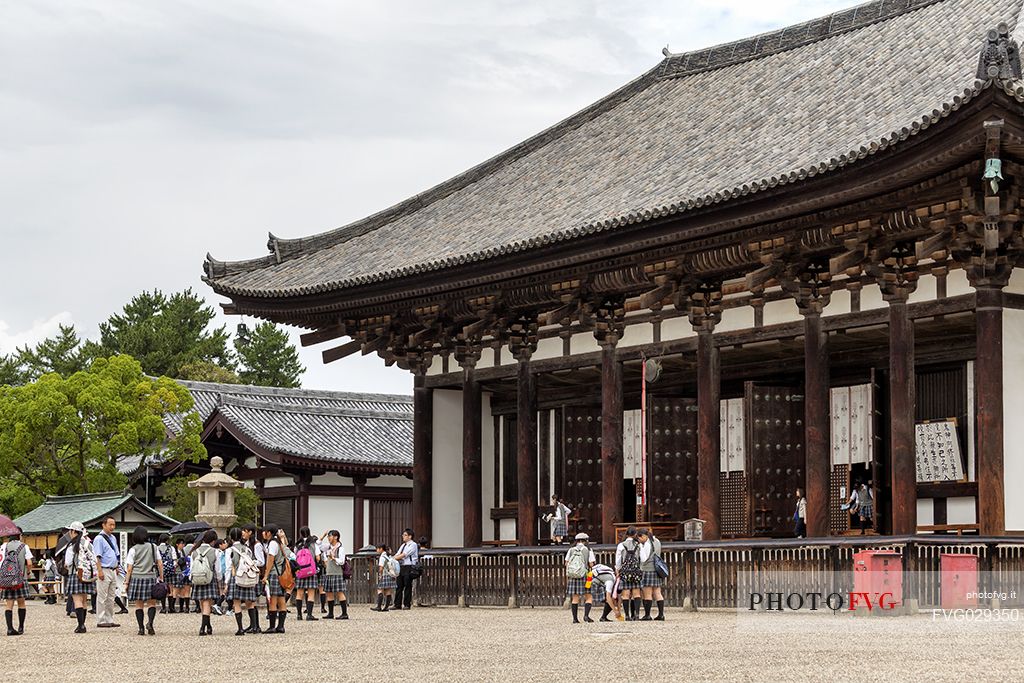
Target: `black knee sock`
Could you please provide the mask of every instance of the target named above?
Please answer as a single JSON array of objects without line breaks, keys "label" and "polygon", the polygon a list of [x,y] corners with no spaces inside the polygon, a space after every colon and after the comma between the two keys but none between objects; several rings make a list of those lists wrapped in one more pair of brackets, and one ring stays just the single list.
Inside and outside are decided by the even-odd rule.
[{"label": "black knee sock", "polygon": [[641,604],[642,600],[641,598],[632,598],[632,614],[634,620],[638,619],[640,615]]},{"label": "black knee sock", "polygon": [[322,610],[326,608],[326,593],[321,593],[319,597],[320,601],[320,605]]},{"label": "black knee sock", "polygon": [[652,609],[652,600],[643,600],[644,614],[645,617],[650,617],[651,607]]},{"label": "black knee sock", "polygon": [[5,610],[5,618],[8,631],[9,632],[13,631],[13,610]]},{"label": "black knee sock", "polygon": [[572,603],[571,608],[574,623],[578,623],[578,607],[579,607],[578,603]]},{"label": "black knee sock", "polygon": [[379,611],[382,607],[384,599],[384,594],[382,593],[378,593],[377,598],[377,608]]},{"label": "black knee sock", "polygon": [[78,626],[81,628],[85,627],[87,609],[83,607],[84,608],[76,608],[75,610],[78,622]]},{"label": "black knee sock", "polygon": [[284,630],[284,624],[286,617],[288,613],[287,611],[279,611],[278,614],[278,629],[282,631]]},{"label": "black knee sock", "polygon": [[268,616],[269,628],[272,630],[276,628],[277,622],[277,611],[269,611]]},{"label": "black knee sock", "polygon": [[235,612],[234,614],[238,630],[241,631],[243,630],[243,616],[242,612]]},{"label": "black knee sock", "polygon": [[187,609],[187,598],[178,598],[178,610],[182,613],[186,613]]},{"label": "black knee sock", "polygon": [[157,608],[155,606],[147,608],[147,618],[148,625],[151,629],[154,624],[155,616],[157,612]]},{"label": "black knee sock", "polygon": [[26,608],[18,608],[18,613],[19,631],[23,630],[26,617]]},{"label": "black knee sock", "polygon": [[335,607],[335,602],[333,599],[328,605],[328,618],[332,618],[334,617]]},{"label": "black knee sock", "polygon": [[144,610],[141,608],[137,608],[135,611],[136,619],[140,630],[144,630]]},{"label": "black knee sock", "polygon": [[96,611],[97,597],[97,596],[94,592],[91,596],[90,603],[90,609],[94,612]]},{"label": "black knee sock", "polygon": [[656,603],[658,610],[658,617],[662,617],[664,612],[664,600],[662,599],[663,600],[658,600]]},{"label": "black knee sock", "polygon": [[258,608],[254,607],[248,610],[249,618],[250,621],[249,626],[254,629],[259,627],[259,612]]},{"label": "black knee sock", "polygon": [[343,599],[340,603],[341,608],[343,616],[347,616],[348,612],[347,610],[348,606],[348,601]]},{"label": "black knee sock", "polygon": [[315,605],[315,601],[306,600],[306,615],[309,620],[313,619],[313,613]]},{"label": "black knee sock", "polygon": [[162,610],[166,611],[167,605],[167,600],[166,596],[160,600],[160,605]]},{"label": "black knee sock", "polygon": [[612,610],[611,606],[605,601],[603,609],[602,619],[606,619],[610,613],[611,614]]},{"label": "black knee sock", "polygon": [[202,615],[202,623],[201,630],[211,630],[212,632],[212,627],[210,621],[210,615]]},{"label": "black knee sock", "polygon": [[295,604],[296,604],[298,619],[301,620],[303,615],[303,601],[300,599],[296,599]]},{"label": "black knee sock", "polygon": [[384,610],[384,611],[388,611],[392,603],[392,598],[390,595],[385,597]]},{"label": "black knee sock", "polygon": [[127,609],[126,605],[123,600],[119,597],[115,597],[115,603],[120,610],[124,611]]},{"label": "black knee sock", "polygon": [[621,607],[623,611],[626,620],[629,620],[631,617],[631,602],[628,598],[621,601]]},{"label": "black knee sock", "polygon": [[584,618],[585,620],[590,618],[590,614],[592,607],[592,603],[585,603],[584,606]]}]

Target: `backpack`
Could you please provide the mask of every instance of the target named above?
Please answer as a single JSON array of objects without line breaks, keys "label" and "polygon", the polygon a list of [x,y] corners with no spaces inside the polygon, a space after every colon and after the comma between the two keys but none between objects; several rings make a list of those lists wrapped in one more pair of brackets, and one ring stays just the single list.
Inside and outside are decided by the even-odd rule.
[{"label": "backpack", "polygon": [[385,570],[390,576],[395,577],[399,576],[401,569],[400,562],[392,557],[386,555]]},{"label": "backpack", "polygon": [[235,582],[238,587],[249,588],[255,587],[259,582],[260,576],[260,570],[253,557],[249,554],[243,554],[239,553],[239,561],[235,571]]},{"label": "backpack", "polygon": [[55,570],[58,576],[66,577],[70,575],[70,573],[65,561],[65,557],[66,545],[63,549],[62,547],[59,552],[56,552],[53,559]]},{"label": "backpack", "polygon": [[194,586],[205,586],[210,584],[213,580],[213,568],[205,553],[201,553],[197,550],[193,551],[191,565],[191,581]]},{"label": "backpack", "polygon": [[347,557],[342,567],[342,574],[344,579],[349,580],[352,578],[353,570],[350,560]]},{"label": "backpack", "polygon": [[634,540],[631,550],[629,546],[624,546],[624,554],[620,570],[620,574],[624,582],[633,583],[642,583],[643,574],[640,565],[638,547]]},{"label": "backpack", "polygon": [[2,562],[0,562],[0,589],[15,590],[20,589],[24,587],[25,577],[23,566],[23,560],[26,546],[22,543],[19,544],[16,550],[12,552],[10,542],[9,542]]},{"label": "backpack", "polygon": [[295,577],[299,579],[304,579],[310,577],[315,576],[317,571],[316,566],[315,557],[308,547],[302,547],[298,552],[296,556],[296,561],[298,568],[295,572]]},{"label": "backpack", "polygon": [[589,549],[586,545],[580,546],[573,547],[566,569],[567,577],[574,579],[578,579],[586,577],[588,570]]}]

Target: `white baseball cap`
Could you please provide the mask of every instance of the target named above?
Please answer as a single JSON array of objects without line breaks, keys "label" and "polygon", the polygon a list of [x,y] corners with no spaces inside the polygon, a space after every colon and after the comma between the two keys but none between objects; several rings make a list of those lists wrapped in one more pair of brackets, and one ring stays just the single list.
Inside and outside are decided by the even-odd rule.
[{"label": "white baseball cap", "polygon": [[86,530],[83,523],[75,521],[77,522],[73,522],[66,527],[67,530],[75,531],[81,533],[85,533]]},{"label": "white baseball cap", "polygon": [[583,532],[579,533],[575,536],[575,540],[589,540],[589,535]]}]

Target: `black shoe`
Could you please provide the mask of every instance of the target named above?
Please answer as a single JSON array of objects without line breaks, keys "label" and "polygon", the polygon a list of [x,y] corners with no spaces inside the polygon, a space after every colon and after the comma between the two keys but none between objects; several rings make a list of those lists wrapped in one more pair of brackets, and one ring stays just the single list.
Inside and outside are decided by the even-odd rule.
[{"label": "black shoe", "polygon": [[246,635],[246,631],[242,629],[238,629],[235,633],[234,635],[237,636],[242,636]]},{"label": "black shoe", "polygon": [[6,635],[9,636],[15,636],[19,635],[17,631],[13,629],[8,629]]},{"label": "black shoe", "polygon": [[78,634],[81,633],[85,633],[87,632],[86,627],[82,626],[80,626],[75,629],[74,633]]},{"label": "black shoe", "polygon": [[207,634],[207,633],[205,629],[201,629],[199,633],[199,636],[206,636]]},{"label": "black shoe", "polygon": [[581,622],[577,619],[574,619],[572,623],[574,624],[578,624]]},{"label": "black shoe", "polygon": [[143,636],[146,635],[145,629],[141,627],[140,627],[137,632],[139,636]]},{"label": "black shoe", "polygon": [[153,626],[149,625],[148,627],[147,625],[147,634],[151,636],[155,636],[155,631]]},{"label": "black shoe", "polygon": [[335,616],[335,620],[349,620],[349,616],[347,614],[343,614],[336,617]]},{"label": "black shoe", "polygon": [[608,622],[613,621],[605,617],[601,617],[599,620],[599,621],[604,622]]},{"label": "black shoe", "polygon": [[305,618],[306,621],[318,621],[321,620],[317,617],[311,615],[307,615]]},{"label": "black shoe", "polygon": [[285,631],[284,627],[279,625],[276,628],[274,633],[283,634],[286,632]]},{"label": "black shoe", "polygon": [[304,619],[304,618],[302,613],[298,613],[300,614],[297,614],[297,620],[299,621],[303,621]]},{"label": "black shoe", "polygon": [[651,621],[652,619],[653,618],[649,615],[646,615],[639,620],[644,621]]},{"label": "black shoe", "polygon": [[17,631],[17,635],[23,635],[24,633],[24,627],[22,626],[20,627],[19,627]]},{"label": "black shoe", "polygon": [[87,612],[90,614],[94,614],[93,615],[97,613],[95,609],[91,609]]},{"label": "black shoe", "polygon": [[118,611],[114,614],[122,615],[120,614],[127,614],[130,612],[126,609],[122,609]]},{"label": "black shoe", "polygon": [[593,619],[589,617],[585,617],[584,620],[585,622],[590,623],[594,623],[594,621]]},{"label": "black shoe", "polygon": [[370,607],[371,611],[375,611],[380,612],[384,610],[382,608],[378,606]]},{"label": "black shoe", "polygon": [[654,620],[661,621],[665,621],[665,618],[663,614],[662,614],[655,617],[654,616]]}]

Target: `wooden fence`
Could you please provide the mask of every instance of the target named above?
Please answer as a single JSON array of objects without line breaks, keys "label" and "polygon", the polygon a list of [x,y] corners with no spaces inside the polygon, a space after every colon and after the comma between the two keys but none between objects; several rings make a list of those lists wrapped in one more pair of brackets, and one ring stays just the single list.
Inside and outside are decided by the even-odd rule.
[{"label": "wooden fence", "polygon": [[[1001,607],[1024,607],[1024,538],[929,536],[881,537],[874,536],[813,539],[757,539],[691,543],[665,543],[661,553],[671,571],[662,588],[667,605],[680,607],[687,599],[695,608],[735,608],[741,587],[768,591],[800,590],[798,583],[845,593],[850,590],[854,554],[863,549],[888,550],[903,555],[904,596],[918,601],[920,609],[940,606],[939,563],[942,554],[971,554],[979,557],[979,590],[1016,589],[1016,597],[1000,603]],[[505,607],[562,606],[565,592],[564,546],[424,550],[420,553],[425,572],[416,585],[416,603],[422,605],[499,606]],[[367,603],[375,600],[376,555],[369,554],[352,555],[353,574],[348,595],[349,601]],[[614,546],[592,545],[599,563],[613,565]]]}]

